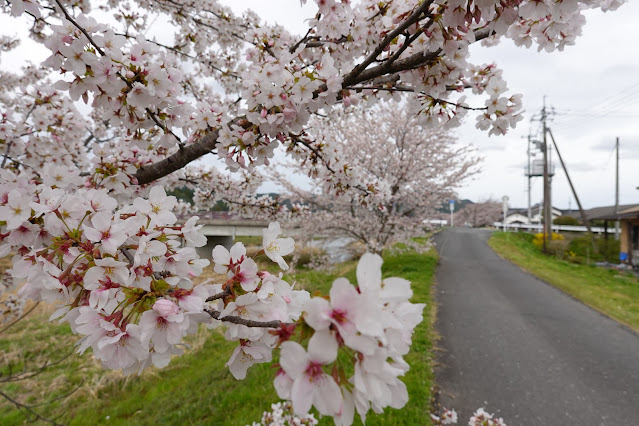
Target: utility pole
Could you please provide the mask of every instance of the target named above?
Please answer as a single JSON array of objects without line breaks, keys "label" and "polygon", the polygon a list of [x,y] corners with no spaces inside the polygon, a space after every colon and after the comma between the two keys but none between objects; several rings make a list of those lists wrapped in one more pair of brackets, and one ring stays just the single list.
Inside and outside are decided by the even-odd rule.
[{"label": "utility pole", "polygon": [[528,158],[528,168],[527,172],[528,178],[528,208],[527,212],[528,220],[528,225],[532,224],[531,198],[531,182],[532,178],[531,161],[531,136],[529,132],[528,139],[528,152],[527,150]]},{"label": "utility pole", "polygon": [[590,236],[594,252],[597,253],[597,248],[589,221],[586,216],[585,212],[583,209],[571,179],[568,172],[567,168],[562,158],[553,134],[549,128],[547,133],[549,133],[554,146],[563,169],[566,175],[567,180],[572,191],[574,197],[575,197],[582,220],[587,229]]},{"label": "utility pole", "polygon": [[619,136],[616,139],[616,181],[615,204],[615,213],[616,217],[615,226],[615,240],[619,240],[619,229],[620,223],[618,219],[619,209]]},{"label": "utility pole", "polygon": [[548,238],[551,238],[552,226],[551,228],[552,220],[552,216],[550,202],[550,187],[549,174],[548,153],[547,134],[546,115],[545,96],[542,111],[542,115],[541,119],[543,128],[543,138],[542,142],[543,154],[543,218],[544,225],[543,232],[543,249],[544,253],[548,253]]},{"label": "utility pole", "polygon": [[450,211],[450,215],[451,227],[454,227],[454,215],[453,217],[454,209],[454,200],[450,200],[449,203]]}]

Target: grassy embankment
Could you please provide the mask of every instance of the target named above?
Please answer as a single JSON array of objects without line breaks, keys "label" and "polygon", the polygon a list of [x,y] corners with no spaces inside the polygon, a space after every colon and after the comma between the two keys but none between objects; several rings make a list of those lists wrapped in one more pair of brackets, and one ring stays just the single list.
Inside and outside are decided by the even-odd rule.
[{"label": "grassy embankment", "polygon": [[[202,329],[190,342],[193,349],[183,356],[176,358],[163,370],[151,369],[140,376],[124,377],[120,373],[101,370],[89,350],[82,357],[72,354],[59,364],[49,367],[36,377],[7,384],[0,381],[0,390],[22,402],[39,403],[59,398],[75,388],[79,388],[70,396],[35,409],[39,412],[62,423],[79,424],[207,424],[246,425],[258,420],[277,398],[272,386],[273,370],[267,365],[253,365],[244,381],[236,381],[224,366],[236,344],[225,340],[220,332]],[[415,294],[413,302],[427,302],[424,321],[416,330],[411,353],[405,358],[412,367],[404,378],[411,399],[403,410],[389,410],[380,416],[369,413],[368,424],[424,424],[428,419],[433,374],[431,355],[433,314],[431,299],[431,284],[437,257],[432,251],[425,254],[406,253],[395,256],[385,256],[384,276],[400,276],[412,281]],[[52,308],[40,306],[32,315],[0,335],[0,372],[6,373],[11,363],[15,372],[27,364],[32,367],[43,364],[47,360],[56,360],[73,351],[73,343],[77,340],[68,327],[46,322]],[[291,278],[311,292],[318,290],[327,293],[333,280],[338,276],[345,276],[355,282],[355,262],[348,262],[338,266],[333,273],[301,271]],[[22,424],[27,418],[0,397],[0,424]],[[322,424],[332,424],[325,418]]]},{"label": "grassy embankment", "polygon": [[577,264],[545,255],[532,243],[533,235],[523,233],[511,233],[495,232],[489,241],[489,245],[501,256],[511,261],[541,279],[555,286],[597,310],[639,331],[639,280],[631,274],[627,274],[613,269],[607,269],[589,265]]}]

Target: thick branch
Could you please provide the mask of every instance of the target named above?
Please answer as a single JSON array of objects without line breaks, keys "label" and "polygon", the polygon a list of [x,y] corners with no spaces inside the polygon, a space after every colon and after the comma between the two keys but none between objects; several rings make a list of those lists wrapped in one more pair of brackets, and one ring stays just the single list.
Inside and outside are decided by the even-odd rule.
[{"label": "thick branch", "polygon": [[386,36],[375,49],[369,55],[365,60],[354,68],[345,79],[345,81],[349,78],[355,78],[365,70],[384,50],[394,39],[405,31],[408,27],[417,22],[418,22],[424,12],[428,10],[433,1],[434,0],[428,0],[421,4],[408,18],[389,33]]},{"label": "thick branch", "polygon": [[219,128],[216,128],[193,144],[187,145],[175,153],[164,159],[155,163],[141,167],[135,175],[139,185],[147,184],[159,178],[169,175],[169,174],[182,168],[191,162],[211,152],[215,147],[219,134]]}]

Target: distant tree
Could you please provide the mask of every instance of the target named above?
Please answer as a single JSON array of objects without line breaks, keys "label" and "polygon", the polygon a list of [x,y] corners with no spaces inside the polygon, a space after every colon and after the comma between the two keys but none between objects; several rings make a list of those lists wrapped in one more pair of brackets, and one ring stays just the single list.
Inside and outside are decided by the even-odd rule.
[{"label": "distant tree", "polygon": [[580,221],[574,217],[570,216],[561,216],[559,217],[558,217],[553,220],[553,224],[558,225],[568,225],[575,226],[582,225]]},{"label": "distant tree", "polygon": [[474,227],[488,226],[501,219],[503,214],[502,207],[502,203],[491,199],[480,202],[467,204],[453,216],[457,225],[462,225],[467,224]]},{"label": "distant tree", "polygon": [[[306,203],[307,208],[301,210],[301,214],[292,215],[288,224],[304,229],[303,235],[346,235],[364,243],[369,251],[379,253],[392,242],[409,242],[412,237],[424,234],[425,222],[440,206],[442,200],[454,198],[454,191],[467,178],[477,172],[476,166],[479,160],[470,146],[455,144],[455,140],[444,127],[427,128],[420,119],[395,102],[386,102],[368,110],[337,111],[328,117],[315,120],[310,131],[317,143],[324,139],[339,141],[339,154],[346,166],[365,178],[361,186],[353,186],[336,191],[324,183],[331,178],[331,171],[318,171],[308,162],[302,169],[312,176],[314,190],[302,190],[280,174],[275,175],[297,201]],[[379,188],[376,203],[362,203],[361,196],[365,188]]]},{"label": "distant tree", "polygon": [[179,200],[183,201],[187,203],[193,204],[194,190],[185,186],[175,188],[169,191],[167,191],[167,195],[171,195],[176,197]]}]

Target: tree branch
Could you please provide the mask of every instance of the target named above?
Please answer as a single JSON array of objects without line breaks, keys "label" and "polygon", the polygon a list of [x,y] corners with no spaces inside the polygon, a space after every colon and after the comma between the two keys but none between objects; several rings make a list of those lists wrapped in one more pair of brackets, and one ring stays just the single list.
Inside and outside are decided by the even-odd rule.
[{"label": "tree branch", "polygon": [[[212,130],[194,143],[183,147],[182,149],[160,161],[140,168],[134,175],[140,185],[147,184],[156,180],[184,167],[191,162],[211,152],[215,147],[219,135],[220,127]],[[237,123],[242,119],[236,118],[228,124],[229,127]]]},{"label": "tree branch", "polygon": [[216,300],[221,299],[231,294],[230,288],[227,287],[225,290],[212,296],[211,296],[204,301],[209,302]]},{"label": "tree branch", "polygon": [[273,328],[279,328],[282,326],[286,326],[294,324],[292,323],[285,323],[276,320],[272,321],[265,322],[245,319],[238,316],[226,316],[220,319],[221,312],[211,309],[205,309],[204,311],[209,314],[213,318],[224,322],[228,322],[241,325],[244,325],[248,327]]},{"label": "tree branch", "polygon": [[29,406],[21,403],[15,400],[5,393],[0,390],[0,396],[1,396],[14,405],[20,410],[25,410],[33,416],[35,420],[39,420],[58,426],[63,426],[62,424],[55,422],[55,421],[41,415]]},{"label": "tree branch", "polygon": [[358,65],[345,77],[344,81],[355,78],[365,70],[384,50],[395,38],[401,34],[410,26],[418,21],[423,13],[428,10],[428,9],[434,0],[427,0],[422,3],[408,18],[389,33],[384,38],[376,48],[369,55],[363,62]]},{"label": "tree branch", "polygon": [[[212,151],[215,147],[219,135],[220,127],[212,130],[197,141],[192,144],[185,146],[177,152],[156,163],[141,167],[134,176],[140,185],[147,184],[180,169],[189,163]],[[381,81],[396,81],[400,78],[394,74],[404,71],[415,69],[430,63],[440,55],[442,48],[432,52],[420,52],[391,63],[387,62],[356,74],[356,69],[347,74],[342,83],[343,88],[382,77]],[[491,31],[483,29],[475,32],[477,42],[489,36]],[[322,85],[314,95],[318,95],[327,89],[326,85]],[[231,121],[228,125],[236,124],[244,118],[238,117]]]}]

